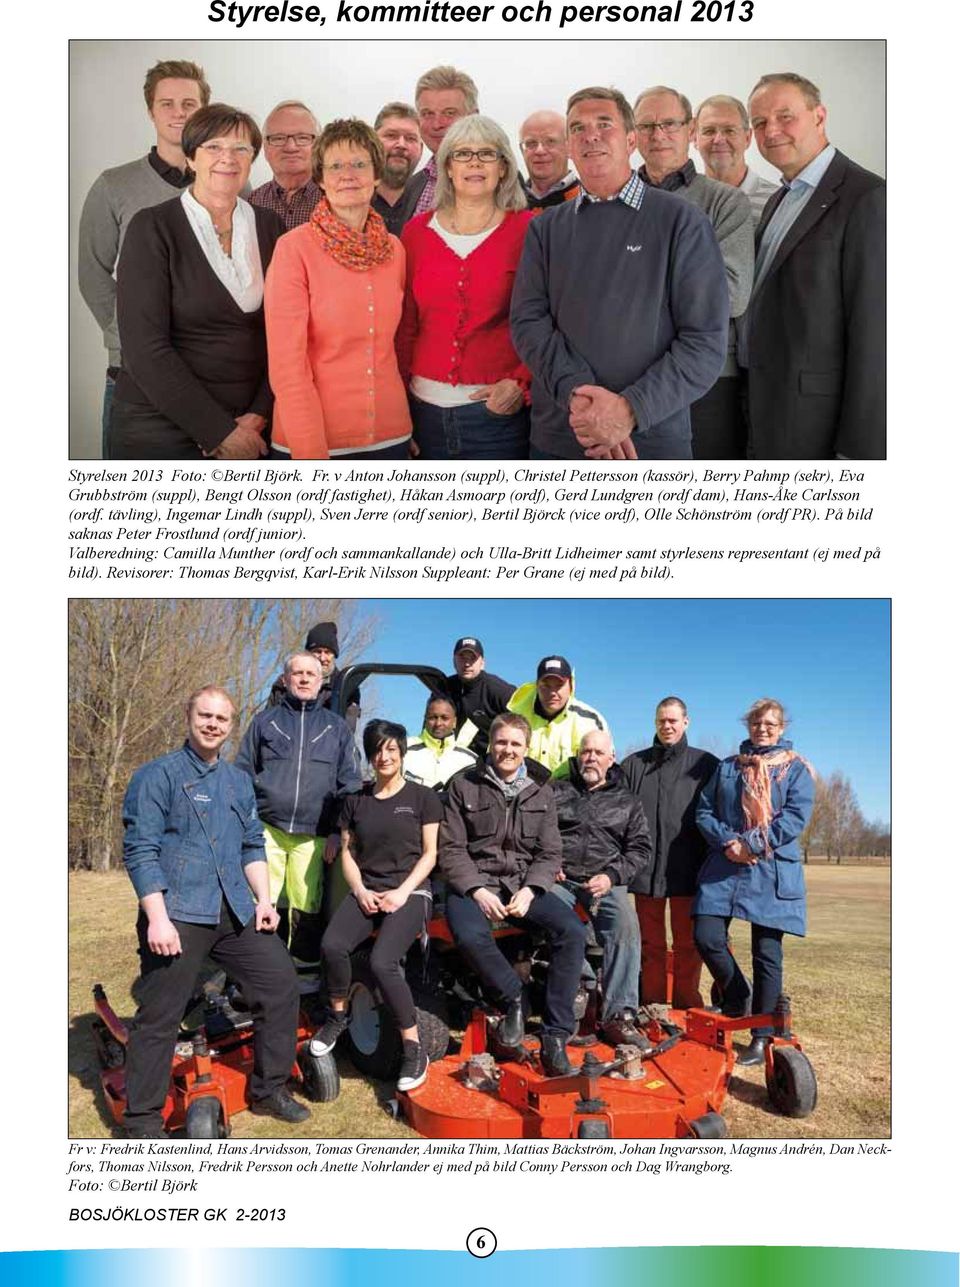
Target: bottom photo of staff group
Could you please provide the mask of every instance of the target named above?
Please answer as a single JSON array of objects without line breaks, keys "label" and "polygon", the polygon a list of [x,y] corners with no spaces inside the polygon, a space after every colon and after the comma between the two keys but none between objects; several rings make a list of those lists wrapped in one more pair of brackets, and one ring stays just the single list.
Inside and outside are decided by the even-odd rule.
[{"label": "bottom photo of staff group", "polygon": [[890,601],[878,599],[322,599],[73,599],[69,605],[69,1133],[73,1138],[629,1138],[864,1139],[890,1135]]}]

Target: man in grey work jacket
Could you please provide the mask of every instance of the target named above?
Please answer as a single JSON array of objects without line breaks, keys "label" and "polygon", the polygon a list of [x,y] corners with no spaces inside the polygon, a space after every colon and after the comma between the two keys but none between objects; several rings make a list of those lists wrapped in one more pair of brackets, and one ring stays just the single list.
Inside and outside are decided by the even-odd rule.
[{"label": "man in grey work jacket", "polygon": [[254,1065],[250,1083],[251,1111],[289,1122],[302,1122],[310,1113],[285,1089],[295,1056],[299,998],[295,970],[275,932],[279,918],[270,898],[262,831],[248,777],[218,755],[233,726],[234,704],[225,690],[209,685],[192,695],[187,706],[188,736],[181,749],[146,764],[133,775],[123,803],[124,861],[140,902],[137,929],[142,972],[135,989],[139,1008],[130,1029],[126,1063],[126,1127],[131,1138],[165,1138],[162,1117],[179,1023],[207,954],[238,980],[254,1019]]},{"label": "man in grey work jacket", "polygon": [[720,373],[726,353],[730,305],[723,260],[710,222],[699,209],[647,184],[630,167],[637,134],[630,106],[618,90],[592,86],[571,96],[567,111],[568,144],[583,187],[580,197],[543,212],[529,224],[512,296],[511,331],[518,354],[532,371],[531,458],[679,459],[691,457],[690,404],[711,388]]},{"label": "man in grey work jacket", "polygon": [[337,850],[339,807],[344,796],[360,791],[361,779],[355,741],[344,719],[326,709],[319,699],[323,676],[321,664],[310,652],[293,653],[285,663],[283,677],[285,691],[281,702],[256,714],[245,732],[235,764],[253,779],[258,813],[263,823],[271,892],[282,912],[281,931],[295,960],[308,965],[320,961],[321,911],[327,867],[332,866]]}]

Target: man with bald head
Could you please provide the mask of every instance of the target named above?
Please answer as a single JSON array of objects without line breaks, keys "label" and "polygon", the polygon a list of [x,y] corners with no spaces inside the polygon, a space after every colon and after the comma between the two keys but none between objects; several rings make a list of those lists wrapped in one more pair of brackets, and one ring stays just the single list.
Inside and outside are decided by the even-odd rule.
[{"label": "man with bald head", "polygon": [[545,209],[576,197],[580,191],[579,180],[575,170],[570,167],[566,136],[566,120],[560,113],[546,109],[533,112],[521,126],[519,141],[529,178],[522,181],[530,209],[537,213]]},{"label": "man with bald head", "polygon": [[[609,732],[596,729],[584,735],[577,754],[569,763],[569,778],[553,781],[563,854],[561,876],[550,892],[571,908],[579,904],[588,914],[603,952],[603,997],[600,1019],[602,1035],[613,1046],[630,1045],[649,1050],[650,1041],[635,1025],[639,1000],[640,937],[637,921],[627,889],[629,883],[650,864],[651,848],[643,807],[638,797],[626,787]],[[592,971],[585,961],[584,978],[592,981]]]},{"label": "man with bald head", "polygon": [[275,106],[266,119],[263,132],[265,158],[273,174],[273,178],[253,191],[250,196],[251,203],[273,211],[281,217],[288,231],[308,221],[322,194],[312,176],[312,148],[318,133],[317,121],[309,108],[299,100],[286,100]]}]

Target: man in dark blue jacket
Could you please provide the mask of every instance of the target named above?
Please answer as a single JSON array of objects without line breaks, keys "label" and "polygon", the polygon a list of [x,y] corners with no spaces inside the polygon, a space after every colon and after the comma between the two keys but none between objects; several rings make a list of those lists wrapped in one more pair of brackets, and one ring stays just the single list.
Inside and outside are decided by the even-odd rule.
[{"label": "man in dark blue jacket", "polygon": [[253,779],[258,813],[263,823],[271,889],[286,922],[280,931],[288,941],[292,957],[306,965],[320,960],[321,911],[325,867],[333,863],[337,850],[339,804],[344,796],[360,791],[361,781],[358,756],[352,735],[344,719],[328,711],[318,699],[322,682],[321,664],[311,653],[297,653],[288,658],[283,673],[285,692],[281,702],[255,714],[243,738],[235,764]]},{"label": "man in dark blue jacket", "polygon": [[188,737],[182,749],[145,764],[133,775],[124,800],[124,861],[141,904],[137,925],[141,963],[137,1014],[131,1026],[126,1061],[126,1129],[133,1138],[164,1138],[162,1115],[179,1021],[191,996],[204,958],[209,955],[238,981],[254,1017],[254,1067],[250,1085],[252,1111],[298,1123],[310,1114],[287,1093],[286,1084],[294,1059],[299,1001],[296,973],[275,932],[279,916],[271,902],[261,828],[249,779],[218,755],[233,726],[234,704],[225,691],[209,685],[192,695],[187,707]]},{"label": "man in dark blue jacket", "polygon": [[708,218],[688,203],[644,183],[629,163],[637,138],[630,105],[618,90],[595,87],[579,91],[567,102],[568,143],[584,189],[578,198],[543,212],[529,226],[512,296],[511,329],[517,352],[532,371],[531,458],[677,459],[691,457],[690,405],[714,385],[725,360],[730,305],[723,260]]}]

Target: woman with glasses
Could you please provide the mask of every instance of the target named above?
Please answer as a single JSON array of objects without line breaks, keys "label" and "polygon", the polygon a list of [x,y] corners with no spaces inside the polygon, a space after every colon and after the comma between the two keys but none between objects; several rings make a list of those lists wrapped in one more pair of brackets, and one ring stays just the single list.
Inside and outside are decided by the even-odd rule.
[{"label": "woman with glasses", "polygon": [[409,221],[402,234],[407,254],[407,285],[398,348],[401,372],[409,385],[415,438],[421,457],[431,459],[526,459],[529,449],[528,372],[514,350],[509,329],[509,310],[514,279],[530,214],[510,145],[503,130],[490,118],[475,114],[459,119],[447,130],[437,154],[436,208]]},{"label": "woman with glasses", "polygon": [[112,459],[257,459],[267,452],[264,436],[274,403],[268,382],[263,306],[264,277],[283,225],[275,213],[253,207],[240,198],[261,145],[261,134],[252,116],[219,102],[197,111],[183,126],[181,145],[194,181],[178,198],[138,212],[129,224],[117,270],[117,314],[123,352],[112,412],[109,447]]},{"label": "woman with glasses", "polygon": [[[782,704],[769,697],[753,702],[744,719],[748,735],[738,754],[723,760],[703,790],[697,807],[697,823],[709,846],[692,909],[695,944],[722,993],[722,1013],[732,1017],[771,1013],[782,990],[782,934],[805,935],[806,903],[800,838],[812,815],[815,788],[813,770],[784,737],[787,720]],[[748,921],[752,926],[753,992],[729,947],[727,929],[733,916]],[[763,1062],[773,1029],[764,1025],[752,1031],[751,1045],[741,1053],[738,1062],[747,1066]]]},{"label": "woman with glasses", "polygon": [[402,309],[405,258],[403,248],[370,204],[385,164],[382,143],[368,124],[353,118],[332,121],[321,133],[314,147],[315,176],[324,193],[308,222],[286,234],[278,244],[266,285],[266,313],[270,376],[276,402],[271,454],[278,458],[404,459],[408,453],[412,423],[393,345]]}]

